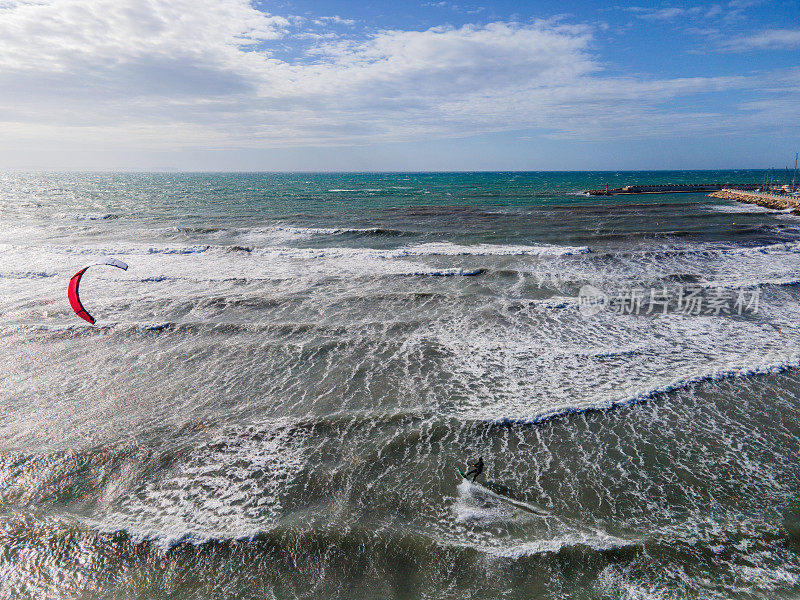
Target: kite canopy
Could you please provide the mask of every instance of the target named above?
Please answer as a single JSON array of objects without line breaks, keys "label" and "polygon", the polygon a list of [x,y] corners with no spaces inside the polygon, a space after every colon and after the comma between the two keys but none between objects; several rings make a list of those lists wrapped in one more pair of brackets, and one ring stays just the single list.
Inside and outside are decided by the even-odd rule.
[{"label": "kite canopy", "polygon": [[87,312],[80,301],[79,292],[79,285],[83,275],[90,267],[95,266],[104,265],[113,266],[124,270],[128,270],[128,265],[125,263],[116,259],[110,258],[102,262],[94,263],[84,267],[71,277],[68,287],[68,296],[70,304],[77,315],[91,324],[95,324],[95,319]]}]

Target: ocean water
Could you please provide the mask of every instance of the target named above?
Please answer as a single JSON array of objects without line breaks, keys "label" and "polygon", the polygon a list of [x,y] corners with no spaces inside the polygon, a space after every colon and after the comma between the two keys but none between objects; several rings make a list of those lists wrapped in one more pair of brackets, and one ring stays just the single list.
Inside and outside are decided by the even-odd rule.
[{"label": "ocean water", "polygon": [[[321,598],[553,599],[796,598],[800,595],[800,352],[800,217],[696,194],[585,197],[580,190],[631,183],[763,182],[761,171],[730,172],[366,174],[0,174],[0,596],[6,598]],[[67,281],[80,267],[109,256],[124,260],[131,268],[92,267],[83,278],[81,296],[97,327],[77,319],[66,300]],[[460,481],[454,470],[481,455],[488,467],[478,486]]]}]

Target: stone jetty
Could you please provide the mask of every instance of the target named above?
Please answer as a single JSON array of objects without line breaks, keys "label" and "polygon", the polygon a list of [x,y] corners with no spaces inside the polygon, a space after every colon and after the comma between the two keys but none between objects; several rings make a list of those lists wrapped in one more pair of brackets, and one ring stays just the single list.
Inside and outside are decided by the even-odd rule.
[{"label": "stone jetty", "polygon": [[792,214],[800,214],[800,199],[768,192],[723,188],[708,195],[711,197],[733,200],[745,203],[755,204],[761,206],[772,209],[783,210],[790,208],[794,209]]}]

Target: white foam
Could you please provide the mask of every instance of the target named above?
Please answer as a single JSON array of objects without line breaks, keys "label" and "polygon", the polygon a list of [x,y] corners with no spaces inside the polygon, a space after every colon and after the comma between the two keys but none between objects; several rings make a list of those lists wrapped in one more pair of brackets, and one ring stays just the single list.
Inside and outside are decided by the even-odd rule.
[{"label": "white foam", "polygon": [[121,245],[112,247],[104,246],[46,246],[42,250],[49,253],[72,256],[86,256],[140,255],[159,254],[171,255],[176,254],[194,254],[206,252],[213,247],[206,245],[194,245],[186,246],[164,245],[159,246],[145,245]]},{"label": "white foam", "polygon": [[496,523],[509,523],[509,522],[530,520],[534,514],[504,500],[487,489],[464,480],[457,487],[459,497],[453,508],[457,522],[464,523],[480,524],[482,526],[489,526]]},{"label": "white foam", "polygon": [[487,488],[463,480],[457,488],[458,496],[453,507],[457,523],[467,526],[489,529],[498,526],[506,526],[513,523],[520,524],[537,520],[547,519],[568,530],[534,540],[518,542],[501,538],[493,538],[491,543],[481,542],[480,538],[471,542],[469,546],[492,557],[516,560],[528,556],[560,552],[565,547],[583,546],[600,551],[624,547],[635,546],[637,542],[616,537],[596,528],[581,523],[572,519],[565,519],[545,511],[538,506],[498,494]]},{"label": "white foam", "polygon": [[63,219],[82,220],[80,221],[87,220],[91,221],[112,219],[118,216],[111,213],[77,213],[73,214],[62,214],[56,215]]},{"label": "white foam", "polygon": [[274,232],[286,232],[291,234],[295,234],[299,236],[328,235],[334,235],[346,231],[340,228],[298,227],[300,226],[273,226],[275,227],[268,228],[267,231]]},{"label": "white foam", "polygon": [[[589,247],[541,245],[532,246],[498,245],[482,244],[467,246],[444,242],[434,242],[422,244],[405,246],[394,249],[379,249],[343,247],[296,248],[283,246],[269,246],[252,248],[252,252],[265,256],[282,256],[303,259],[346,257],[356,256],[389,260],[408,257],[443,256],[551,256],[555,257],[590,253]],[[65,255],[101,255],[194,254],[212,251],[225,252],[229,247],[204,244],[184,245],[127,245],[121,244],[114,246],[71,246],[55,245],[43,247],[42,251]],[[328,230],[315,230],[315,233],[369,232],[382,231],[379,229],[332,229]],[[9,251],[13,249],[24,251],[24,247],[5,245]],[[297,229],[293,228],[291,233],[296,233]]]},{"label": "white foam", "polygon": [[481,269],[468,269],[454,268],[452,269],[438,269],[409,272],[407,275],[412,276],[430,276],[439,277],[462,276],[468,277],[481,275],[484,271]]},{"label": "white foam", "polygon": [[800,581],[800,576],[785,569],[780,567],[767,568],[743,565],[737,565],[736,569],[741,576],[746,580],[754,584],[759,588],[773,590],[780,587],[787,586],[796,586]]},{"label": "white foam", "polygon": [[651,589],[639,582],[640,576],[633,576],[637,581],[632,581],[621,573],[616,565],[609,565],[599,574],[598,581],[601,590],[604,594],[603,597],[609,597],[620,598],[620,600],[674,600],[675,596],[667,589]]},{"label": "white foam", "polygon": [[600,533],[594,535],[575,533],[570,533],[554,538],[536,540],[508,546],[496,546],[488,545],[478,546],[477,549],[491,556],[516,560],[529,556],[557,553],[565,548],[583,546],[598,551],[605,551],[628,547],[636,547],[636,543],[607,534]]},{"label": "white foam", "polygon": [[735,377],[744,377],[777,373],[792,367],[800,367],[800,356],[791,359],[760,366],[745,366],[729,369],[714,370],[683,379],[677,379],[665,384],[643,389],[626,397],[611,398],[594,401],[589,400],[573,405],[567,405],[536,413],[529,416],[512,417],[489,419],[502,423],[518,422],[531,423],[539,423],[564,414],[580,413],[595,410],[606,410],[618,407],[633,405],[650,399],[659,394],[675,391],[706,381],[713,381]]},{"label": "white foam", "polygon": [[590,252],[589,248],[584,246],[522,245],[503,245],[481,244],[467,246],[446,242],[433,242],[411,246],[407,246],[395,251],[395,256],[520,256],[524,255],[545,256],[564,256],[578,254],[586,254]]},{"label": "white foam", "polygon": [[656,395],[707,381],[772,373],[800,365],[795,339],[800,338],[800,330],[794,323],[790,304],[784,310],[769,304],[761,308],[778,327],[751,320],[709,316],[690,316],[672,313],[650,318],[602,313],[590,318],[582,318],[577,309],[544,310],[539,300],[532,306],[523,306],[505,314],[506,321],[500,324],[467,315],[435,323],[433,334],[448,358],[448,371],[453,373],[452,395],[459,401],[443,403],[441,410],[450,412],[456,419],[474,419],[503,423],[513,422],[536,423],[563,414],[604,409],[641,402]]},{"label": "white foam", "polygon": [[108,511],[104,517],[92,523],[104,531],[124,530],[137,539],[154,541],[164,548],[180,543],[202,543],[212,539],[221,540],[250,538],[274,526],[282,514],[282,493],[305,464],[303,445],[305,438],[303,432],[293,427],[294,423],[288,418],[269,421],[248,427],[240,426],[225,429],[208,442],[199,446],[164,478],[147,483],[143,488],[123,498],[118,509]]},{"label": "white foam", "polygon": [[792,209],[785,209],[778,210],[765,207],[756,204],[744,203],[737,203],[735,204],[709,204],[705,206],[706,209],[715,212],[731,213],[735,214],[758,213],[790,213]]}]

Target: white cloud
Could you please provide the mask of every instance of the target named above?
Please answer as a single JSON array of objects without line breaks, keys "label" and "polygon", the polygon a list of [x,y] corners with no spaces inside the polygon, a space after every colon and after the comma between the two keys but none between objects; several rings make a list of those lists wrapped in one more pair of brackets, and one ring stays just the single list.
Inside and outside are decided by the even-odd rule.
[{"label": "white cloud", "polygon": [[721,44],[721,49],[736,52],[742,52],[754,50],[788,50],[800,48],[800,29],[772,29],[734,38],[727,40]]},{"label": "white cloud", "polygon": [[639,19],[651,21],[671,21],[691,19],[716,19],[726,23],[732,23],[743,18],[744,9],[754,5],[759,2],[742,2],[732,1],[725,4],[682,6],[668,6],[659,8],[635,6],[617,6],[616,9],[632,13]]},{"label": "white cloud", "polygon": [[655,21],[669,21],[682,17],[695,16],[705,11],[702,7],[696,6],[686,8],[682,7],[665,7],[661,8],[641,7],[634,6],[632,7],[624,7],[621,9],[632,13],[640,19]]},{"label": "white cloud", "polygon": [[62,71],[81,66],[87,62],[108,66],[129,62],[145,57],[166,57],[170,59],[200,58],[211,63],[240,58],[242,48],[281,37],[290,23],[286,18],[267,15],[252,8],[246,0],[54,0],[38,2],[12,0],[0,6],[0,68],[51,71]]},{"label": "white cloud", "polygon": [[339,25],[343,25],[351,27],[355,25],[355,20],[342,18],[337,15],[332,16],[328,16],[318,17],[313,20],[313,24],[320,26],[325,26],[331,24]]},{"label": "white cloud", "polygon": [[[750,77],[692,78],[649,81],[632,77],[607,77],[592,50],[592,29],[547,21],[525,24],[504,22],[413,31],[386,30],[355,38],[328,38],[300,28],[305,20],[264,14],[244,0],[53,0],[34,3],[14,0],[0,4],[0,133],[5,139],[120,148],[225,148],[355,144],[471,135],[484,132],[537,129],[554,136],[590,139],[654,136],[684,128],[693,132],[735,130],[736,120],[729,115],[671,109],[670,101],[693,95],[761,86]],[[750,121],[766,110],[786,110],[787,101],[779,88],[770,97],[774,103],[742,107]],[[308,52],[290,60],[276,58],[273,44],[313,43]],[[344,21],[338,17],[321,17],[323,23]]]},{"label": "white cloud", "polygon": [[684,16],[688,14],[692,14],[689,10],[681,8],[671,7],[672,8],[654,9],[640,13],[640,18],[651,20],[670,20],[675,18]]}]

